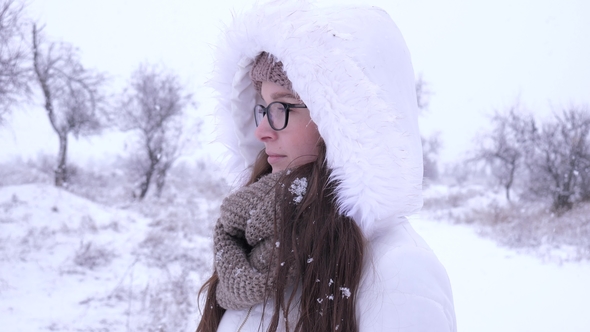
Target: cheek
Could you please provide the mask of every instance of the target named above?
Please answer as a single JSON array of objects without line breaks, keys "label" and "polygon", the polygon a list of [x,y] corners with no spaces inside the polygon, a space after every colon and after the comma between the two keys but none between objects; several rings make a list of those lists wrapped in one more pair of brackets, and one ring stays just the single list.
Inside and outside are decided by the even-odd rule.
[{"label": "cheek", "polygon": [[317,150],[317,144],[319,140],[320,136],[316,125],[314,124],[310,124],[305,133],[303,137],[304,137],[304,144],[306,147],[307,152],[313,152]]},{"label": "cheek", "polygon": [[317,146],[320,136],[317,126],[308,116],[304,118],[298,118],[297,121],[293,121],[289,137],[293,140],[286,140],[291,142],[290,146],[294,149],[292,152],[299,156],[308,155],[317,155]]}]

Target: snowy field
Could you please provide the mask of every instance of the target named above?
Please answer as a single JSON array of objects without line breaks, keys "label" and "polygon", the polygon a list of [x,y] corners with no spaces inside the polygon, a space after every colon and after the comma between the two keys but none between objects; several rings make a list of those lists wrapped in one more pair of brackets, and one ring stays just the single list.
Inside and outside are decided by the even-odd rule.
[{"label": "snowy field", "polygon": [[[47,184],[26,184],[0,187],[0,327],[5,331],[194,331],[198,317],[196,295],[199,287],[211,270],[211,240],[206,236],[215,217],[220,198],[204,194],[184,203],[178,198],[162,203],[166,210],[147,213],[136,206],[120,204],[115,207],[102,205]],[[453,224],[432,211],[427,210],[412,218],[413,225],[431,245],[447,269],[453,286],[459,332],[590,331],[590,262],[558,259],[498,246],[495,241],[479,236],[474,225]],[[175,210],[186,211],[181,204],[193,207],[188,217]]]},{"label": "snowy field", "polygon": [[520,332],[567,331],[585,332],[590,331],[590,265],[589,261],[571,262],[542,261],[539,257],[524,253],[520,253],[498,246],[494,241],[478,236],[471,225],[454,225],[444,222],[434,222],[430,220],[416,220],[412,223],[416,229],[428,242],[447,269],[453,288],[458,330],[468,332],[476,331],[483,332],[501,331]]}]

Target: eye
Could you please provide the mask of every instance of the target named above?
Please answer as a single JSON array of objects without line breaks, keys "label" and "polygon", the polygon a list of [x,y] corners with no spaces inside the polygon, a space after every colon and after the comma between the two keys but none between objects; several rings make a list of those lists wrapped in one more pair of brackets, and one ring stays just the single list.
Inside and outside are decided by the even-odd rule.
[{"label": "eye", "polygon": [[275,109],[278,111],[284,112],[286,109],[284,105],[280,103],[278,103],[275,105]]}]

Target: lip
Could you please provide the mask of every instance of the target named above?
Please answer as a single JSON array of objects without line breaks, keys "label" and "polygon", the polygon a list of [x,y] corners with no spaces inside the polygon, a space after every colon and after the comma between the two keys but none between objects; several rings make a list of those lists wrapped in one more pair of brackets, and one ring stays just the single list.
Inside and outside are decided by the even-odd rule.
[{"label": "lip", "polygon": [[271,153],[267,153],[268,157],[267,160],[270,165],[274,164],[278,162],[287,156],[283,155],[275,154]]}]

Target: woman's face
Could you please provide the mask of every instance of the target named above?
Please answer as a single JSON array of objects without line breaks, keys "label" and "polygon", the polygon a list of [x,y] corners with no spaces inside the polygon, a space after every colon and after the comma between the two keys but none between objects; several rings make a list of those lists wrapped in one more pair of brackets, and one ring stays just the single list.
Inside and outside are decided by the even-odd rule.
[{"label": "woman's face", "polygon": [[[319,132],[317,126],[311,119],[309,110],[306,108],[291,108],[289,112],[288,123],[286,127],[280,131],[276,131],[271,128],[266,115],[255,130],[256,137],[265,144],[265,150],[268,157],[268,161],[272,168],[273,173],[314,161],[317,157],[318,151],[317,145],[320,138]],[[262,81],[261,94],[266,104],[267,105],[273,102],[278,101],[293,104],[302,104],[290,91],[272,82]]]}]

